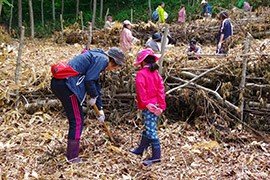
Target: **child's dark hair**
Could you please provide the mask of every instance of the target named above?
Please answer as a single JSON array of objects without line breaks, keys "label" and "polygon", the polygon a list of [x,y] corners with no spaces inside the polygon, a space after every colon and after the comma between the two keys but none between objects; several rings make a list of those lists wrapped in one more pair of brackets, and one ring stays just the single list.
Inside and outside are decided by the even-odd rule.
[{"label": "child's dark hair", "polygon": [[152,72],[158,69],[159,69],[159,67],[157,63],[155,61],[155,57],[151,55],[148,55],[144,60],[144,61],[148,66],[149,64],[149,70]]}]

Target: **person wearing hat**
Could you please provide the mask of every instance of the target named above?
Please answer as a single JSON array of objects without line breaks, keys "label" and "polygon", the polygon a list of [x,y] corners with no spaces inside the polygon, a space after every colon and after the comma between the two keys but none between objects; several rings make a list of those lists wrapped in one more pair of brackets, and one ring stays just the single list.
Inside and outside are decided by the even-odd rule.
[{"label": "person wearing hat", "polygon": [[84,53],[76,56],[67,63],[77,74],[64,78],[58,78],[53,77],[51,81],[51,90],[55,95],[61,102],[63,106],[67,116],[69,124],[67,147],[67,151],[66,156],[68,161],[72,163],[76,163],[82,160],[78,157],[79,153],[79,145],[84,122],[84,118],[83,114],[82,105],[84,103],[87,93],[91,98],[89,104],[92,106],[96,104],[101,114],[97,118],[100,122],[104,122],[105,118],[101,96],[101,87],[99,81],[99,77],[102,72],[107,71],[111,71],[116,70],[121,67],[125,64],[125,57],[123,52],[119,48],[113,47],[106,52],[100,49],[96,49],[88,50]]},{"label": "person wearing hat", "polygon": [[181,8],[178,13],[178,23],[183,24],[181,23],[185,23],[186,15],[186,10],[184,5],[181,5]]},{"label": "person wearing hat", "polygon": [[187,51],[188,59],[191,60],[196,60],[200,59],[200,55],[202,51],[200,46],[197,46],[197,41],[193,38],[192,38],[189,43],[189,47]]},{"label": "person wearing hat", "polygon": [[158,71],[159,66],[155,63],[159,60],[159,56],[155,54],[153,50],[149,48],[147,48],[138,52],[136,60],[134,64],[135,66],[139,66],[140,68],[137,73],[135,78],[136,90],[136,99],[138,109],[142,110],[142,112],[144,123],[144,129],[142,133],[140,142],[139,146],[130,152],[136,155],[142,156],[144,151],[151,145],[152,151],[152,156],[149,158],[144,160],[143,163],[145,166],[149,166],[157,162],[161,162],[161,151],[159,138],[157,132],[157,128],[158,118],[166,108],[165,95],[165,90],[163,80]]},{"label": "person wearing hat", "polygon": [[146,48],[150,48],[155,52],[160,52],[161,50],[161,40],[162,36],[161,33],[155,32],[157,33],[154,33],[150,39],[146,42],[145,46]]},{"label": "person wearing hat", "polygon": [[108,17],[107,15],[107,19],[104,26],[105,29],[111,29],[115,23],[114,21],[113,23],[113,17],[109,15]]},{"label": "person wearing hat", "polygon": [[208,18],[212,16],[212,7],[206,0],[202,0],[201,3],[202,8],[203,6],[202,16]]},{"label": "person wearing hat", "polygon": [[231,37],[233,34],[233,26],[229,18],[229,16],[227,12],[224,11],[219,14],[219,19],[221,22],[221,23],[217,39],[217,46],[216,53],[219,54],[227,54],[229,49],[229,45],[230,43]]},{"label": "person wearing hat", "polygon": [[133,36],[131,31],[132,25],[130,21],[129,20],[125,20],[123,23],[123,28],[120,35],[120,48],[121,48],[123,52],[127,52],[131,50],[132,49],[132,45],[139,41],[138,39]]}]

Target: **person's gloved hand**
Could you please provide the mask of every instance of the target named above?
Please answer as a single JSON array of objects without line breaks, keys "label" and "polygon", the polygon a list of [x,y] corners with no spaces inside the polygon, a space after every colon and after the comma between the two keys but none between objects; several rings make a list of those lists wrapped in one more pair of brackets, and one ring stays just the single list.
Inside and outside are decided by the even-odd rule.
[{"label": "person's gloved hand", "polygon": [[98,95],[97,97],[91,98],[89,102],[89,103],[92,107],[93,105],[97,103],[96,102]]},{"label": "person's gloved hand", "polygon": [[153,112],[156,116],[160,116],[162,114],[163,110],[160,108],[156,108],[154,112]]},{"label": "person's gloved hand", "polygon": [[100,110],[99,112],[99,116],[97,118],[99,122],[104,123],[105,119],[105,115],[103,110]]},{"label": "person's gloved hand", "polygon": [[217,48],[218,46],[218,50],[220,50],[222,46],[222,44],[223,43],[219,42]]},{"label": "person's gloved hand", "polygon": [[154,113],[157,108],[157,106],[151,103],[150,102],[147,106],[146,104],[147,109],[151,112]]}]

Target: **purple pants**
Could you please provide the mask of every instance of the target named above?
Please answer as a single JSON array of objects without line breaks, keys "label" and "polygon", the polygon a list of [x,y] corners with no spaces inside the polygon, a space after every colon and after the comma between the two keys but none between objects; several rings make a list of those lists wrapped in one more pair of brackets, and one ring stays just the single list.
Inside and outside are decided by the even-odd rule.
[{"label": "purple pants", "polygon": [[61,102],[63,106],[66,113],[68,119],[69,125],[68,139],[74,140],[78,140],[80,139],[83,127],[83,120],[84,122],[82,107],[79,102],[75,94],[74,93],[70,91],[65,82],[67,80],[64,80],[66,79],[60,80],[53,78],[51,81],[51,89],[52,91],[55,95]]}]

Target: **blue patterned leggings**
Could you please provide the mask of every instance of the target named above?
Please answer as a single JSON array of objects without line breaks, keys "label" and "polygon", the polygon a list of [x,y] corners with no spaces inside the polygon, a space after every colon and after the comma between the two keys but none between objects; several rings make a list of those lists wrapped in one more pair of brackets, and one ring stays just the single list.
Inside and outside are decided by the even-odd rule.
[{"label": "blue patterned leggings", "polygon": [[158,140],[157,127],[158,116],[157,116],[149,111],[150,110],[143,110],[142,113],[144,121],[144,126],[145,128],[143,132],[143,136],[145,136],[149,139],[154,140]]}]

